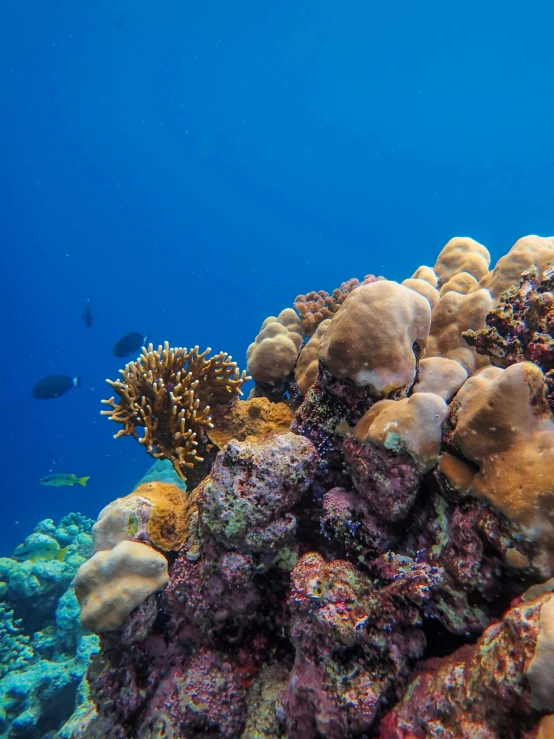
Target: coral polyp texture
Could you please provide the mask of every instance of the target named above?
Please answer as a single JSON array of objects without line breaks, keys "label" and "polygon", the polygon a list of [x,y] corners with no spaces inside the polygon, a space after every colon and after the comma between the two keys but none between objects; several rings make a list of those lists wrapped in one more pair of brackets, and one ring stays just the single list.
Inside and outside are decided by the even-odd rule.
[{"label": "coral polyp texture", "polygon": [[209,444],[206,433],[212,426],[210,411],[212,406],[229,404],[241,394],[241,387],[247,378],[246,372],[240,373],[235,363],[224,351],[208,359],[210,348],[200,353],[198,346],[190,350],[184,348],[171,348],[167,342],[155,350],[152,344],[142,350],[141,356],[120,371],[121,379],[116,381],[107,380],[116,395],[103,402],[111,408],[101,412],[123,426],[114,437],[134,436],[153,457],[171,460],[177,473],[185,479],[190,475],[190,470],[202,463]]},{"label": "coral polyp texture", "polygon": [[[123,427],[121,433],[138,436],[142,426],[148,452],[171,459],[188,486],[149,476],[131,493],[105,506],[92,530],[96,552],[80,569],[74,582],[85,625],[100,633],[100,650],[88,669],[87,699],[59,739],[202,737],[243,739],[544,739],[552,736],[554,721],[554,419],[552,397],[554,322],[554,238],[531,236],[520,239],[492,268],[487,247],[468,237],[453,238],[439,252],[434,267],[420,266],[401,283],[373,277],[345,283],[331,295],[311,292],[266,321],[248,351],[248,368],[256,382],[249,401],[237,400],[244,375],[222,354],[212,368],[206,354],[176,350],[147,351],[124,370],[109,412]],[[15,598],[4,612],[10,660],[26,662],[30,645],[22,632]],[[45,545],[37,536],[26,544],[29,551]],[[17,594],[16,574],[9,576],[8,591]]]},{"label": "coral polyp texture", "polygon": [[294,302],[294,307],[300,316],[305,335],[311,337],[322,322],[333,317],[350,293],[359,286],[372,283],[378,278],[370,274],[360,282],[356,277],[342,283],[340,287],[333,290],[331,294],[322,290],[310,292],[304,295],[298,295]]}]

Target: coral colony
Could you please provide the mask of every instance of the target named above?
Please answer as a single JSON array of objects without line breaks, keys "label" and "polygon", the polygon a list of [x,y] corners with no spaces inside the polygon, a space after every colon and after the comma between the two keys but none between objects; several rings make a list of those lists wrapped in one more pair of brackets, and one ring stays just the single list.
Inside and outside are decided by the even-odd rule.
[{"label": "coral colony", "polygon": [[[227,355],[150,346],[123,370],[106,413],[154,457],[171,461],[181,483],[151,479],[103,509],[92,531],[95,553],[79,567],[74,583],[83,626],[101,637],[86,676],[86,698],[59,734],[62,739],[95,738],[219,737],[249,739],[370,739],[546,739],[554,734],[554,240],[531,235],[519,240],[491,271],[488,249],[470,238],[453,238],[440,253],[433,269],[423,266],[401,284],[368,275],[362,283],[351,279],[331,294],[309,292],[277,316],[267,318],[247,353],[247,371],[256,384],[248,400],[239,399],[246,377]],[[15,659],[26,661],[29,647],[12,626]]]}]

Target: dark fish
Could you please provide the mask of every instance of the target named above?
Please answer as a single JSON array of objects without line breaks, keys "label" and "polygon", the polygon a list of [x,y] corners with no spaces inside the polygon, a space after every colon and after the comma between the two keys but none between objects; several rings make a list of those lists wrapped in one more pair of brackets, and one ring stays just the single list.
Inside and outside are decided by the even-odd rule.
[{"label": "dark fish", "polygon": [[88,328],[92,327],[93,321],[93,316],[90,304],[90,298],[86,303],[85,307],[82,313],[83,320]]},{"label": "dark fish", "polygon": [[143,336],[137,332],[132,332],[127,334],[117,341],[113,347],[112,352],[115,357],[123,358],[139,351],[141,347],[146,345],[150,335]]},{"label": "dark fish", "polygon": [[37,382],[32,389],[32,396],[36,399],[53,399],[62,396],[74,387],[80,387],[80,378],[57,375],[52,375],[44,378]]}]

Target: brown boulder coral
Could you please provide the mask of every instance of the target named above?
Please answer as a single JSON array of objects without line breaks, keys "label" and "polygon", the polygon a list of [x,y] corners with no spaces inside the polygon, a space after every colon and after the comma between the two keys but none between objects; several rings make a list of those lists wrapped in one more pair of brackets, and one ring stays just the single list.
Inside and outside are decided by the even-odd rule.
[{"label": "brown boulder coral", "polygon": [[303,348],[298,359],[295,371],[295,377],[298,388],[302,395],[306,395],[309,389],[314,383],[317,377],[318,369],[318,358],[319,348],[322,341],[331,322],[329,318],[321,322],[313,335]]},{"label": "brown boulder coral", "polygon": [[229,404],[241,394],[241,386],[248,379],[245,371],[240,373],[235,362],[224,351],[208,359],[210,348],[201,353],[198,349],[172,348],[166,343],[155,351],[152,344],[142,350],[141,356],[120,371],[122,380],[107,380],[117,395],[103,402],[111,408],[101,412],[111,420],[124,426],[114,436],[134,436],[153,458],[168,458],[182,479],[192,478],[193,485],[205,476],[207,470],[197,466],[205,461],[204,454],[211,450],[207,432],[212,426],[211,406]]},{"label": "brown boulder coral", "polygon": [[481,279],[480,286],[489,289],[496,303],[507,289],[519,285],[520,277],[528,268],[535,266],[540,273],[554,264],[554,237],[540,237],[536,235],[530,235],[517,240],[507,254],[500,258],[492,271]]},{"label": "brown boulder coral", "polygon": [[462,272],[467,273],[479,280],[487,274],[490,262],[490,255],[485,246],[468,237],[453,237],[444,247],[439,254],[434,269],[438,277],[441,286],[445,285],[450,279]]},{"label": "brown boulder coral", "polygon": [[333,377],[342,380],[347,379],[359,386],[371,388],[379,398],[398,390],[408,388],[416,378],[418,356],[426,346],[430,328],[431,310],[429,301],[413,290],[392,281],[377,281],[371,284],[362,286],[351,293],[333,319],[320,346],[319,356]]},{"label": "brown boulder coral", "polygon": [[[516,524],[522,526],[533,535],[554,542],[554,421],[546,400],[544,376],[540,368],[529,362],[523,362],[504,369],[489,367],[466,381],[452,403],[450,422],[454,430],[447,436],[449,444],[477,467],[477,471],[468,477],[469,490],[490,503]],[[441,464],[441,470],[448,476],[448,467]],[[460,475],[454,472],[454,480]]]}]

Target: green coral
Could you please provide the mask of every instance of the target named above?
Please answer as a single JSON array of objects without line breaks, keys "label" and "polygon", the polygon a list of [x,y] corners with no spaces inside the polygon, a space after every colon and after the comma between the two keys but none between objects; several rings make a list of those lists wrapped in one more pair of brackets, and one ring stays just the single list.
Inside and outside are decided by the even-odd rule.
[{"label": "green coral", "polygon": [[68,514],[57,525],[50,519],[40,522],[14,553],[17,558],[0,558],[0,602],[0,739],[11,739],[16,736],[27,739],[42,739],[57,731],[74,710],[84,711],[87,699],[85,672],[92,656],[99,648],[98,637],[84,633],[80,623],[79,607],[71,584],[76,570],[93,552],[91,530],[93,521],[79,514]]},{"label": "green coral", "polygon": [[10,670],[19,670],[25,668],[33,659],[34,655],[34,651],[31,645],[31,640],[29,636],[24,634],[19,620],[14,620],[13,610],[9,608],[4,604],[0,604],[0,679],[4,677]]},{"label": "green coral", "polygon": [[130,539],[132,539],[137,533],[139,529],[138,519],[135,515],[131,513],[128,517],[127,522],[127,532]]},{"label": "green coral", "polygon": [[264,665],[259,675],[252,685],[248,693],[247,704],[247,719],[244,731],[241,735],[241,739],[284,739],[285,733],[279,720],[277,712],[279,699],[288,684],[289,673],[283,666],[277,664],[273,665]]}]

